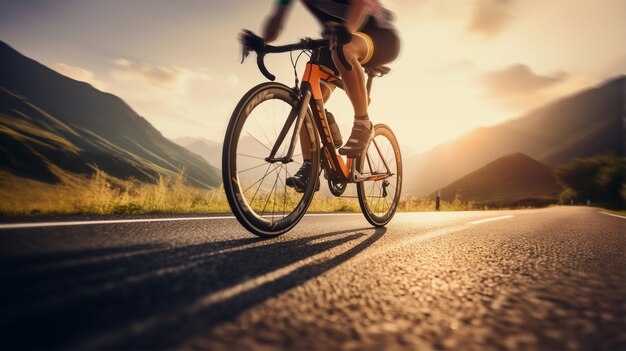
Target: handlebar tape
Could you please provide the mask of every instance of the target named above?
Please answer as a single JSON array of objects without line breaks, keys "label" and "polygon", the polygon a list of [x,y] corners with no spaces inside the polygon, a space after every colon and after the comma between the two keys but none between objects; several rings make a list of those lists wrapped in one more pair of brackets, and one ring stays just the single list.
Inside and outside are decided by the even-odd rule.
[{"label": "handlebar tape", "polygon": [[273,81],[277,78],[274,75],[269,72],[264,63],[264,60],[265,54],[257,54],[257,63],[258,67],[261,72],[268,80]]}]

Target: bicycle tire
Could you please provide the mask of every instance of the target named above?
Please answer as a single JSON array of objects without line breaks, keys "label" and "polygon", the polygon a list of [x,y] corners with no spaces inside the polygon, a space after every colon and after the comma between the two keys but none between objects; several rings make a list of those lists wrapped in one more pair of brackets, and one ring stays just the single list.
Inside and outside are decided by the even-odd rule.
[{"label": "bicycle tire", "polygon": [[[357,170],[363,175],[371,175],[375,173],[384,173],[386,168],[382,159],[384,158],[393,175],[385,179],[374,181],[366,181],[357,183],[357,192],[359,203],[361,210],[368,222],[374,226],[379,227],[385,226],[394,216],[400,199],[402,187],[402,162],[400,150],[396,137],[392,130],[387,126],[383,124],[374,125],[375,131],[375,136],[361,156],[357,158]],[[385,181],[389,182],[389,191],[385,191],[383,184]],[[392,197],[388,201],[389,193]]]},{"label": "bicycle tire", "polygon": [[[319,158],[319,138],[316,128],[312,122],[312,116],[309,108],[302,127],[307,128],[311,153],[311,180],[300,195],[286,186],[286,177],[294,174],[301,162],[284,163],[280,162],[271,163],[265,160],[276,139],[277,131],[283,127],[291,109],[297,108],[298,102],[293,90],[281,83],[267,82],[258,85],[247,92],[237,105],[231,117],[224,140],[222,158],[222,170],[224,190],[233,214],[243,226],[253,234],[263,237],[273,237],[283,234],[291,229],[302,219],[312,200],[318,182]],[[281,145],[283,156],[293,135],[294,122]],[[263,195],[267,188],[261,189],[265,181],[272,174],[275,179],[268,195]],[[266,173],[254,183],[255,171],[260,173],[264,168]],[[283,205],[282,212],[275,212],[276,206],[280,201],[283,196]],[[271,199],[272,209],[271,216],[265,211]],[[272,112],[268,114],[264,105],[272,104]],[[277,201],[278,186],[284,188]],[[260,165],[250,168],[251,160]],[[295,150],[300,154],[300,146],[297,142]],[[281,111],[277,112],[275,103],[280,105]],[[258,196],[262,196],[261,202],[256,201]],[[275,131],[272,141],[269,135]]]}]

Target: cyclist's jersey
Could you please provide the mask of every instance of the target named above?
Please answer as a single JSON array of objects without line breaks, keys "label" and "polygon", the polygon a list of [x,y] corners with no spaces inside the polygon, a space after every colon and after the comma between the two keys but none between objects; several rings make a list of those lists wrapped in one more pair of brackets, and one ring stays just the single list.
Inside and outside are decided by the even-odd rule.
[{"label": "cyclist's jersey", "polygon": [[[322,24],[328,22],[336,22],[341,23],[345,22],[346,15],[351,2],[350,0],[302,0],[304,4]],[[368,8],[370,17],[375,21],[376,26],[380,28],[394,30],[393,17],[392,13],[383,7],[378,0],[363,0]],[[293,2],[293,0],[275,0],[278,4],[287,6]]]}]

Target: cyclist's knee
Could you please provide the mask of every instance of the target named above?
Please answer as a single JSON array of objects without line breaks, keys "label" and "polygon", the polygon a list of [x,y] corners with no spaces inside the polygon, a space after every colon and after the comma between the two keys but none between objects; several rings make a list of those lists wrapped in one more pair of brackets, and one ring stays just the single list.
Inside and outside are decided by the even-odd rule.
[{"label": "cyclist's knee", "polygon": [[[347,44],[343,45],[344,55],[348,61],[357,62],[361,60],[366,56],[367,52],[367,45],[358,38],[353,35],[353,39]],[[332,58],[336,65],[340,61],[337,52],[337,48],[332,50]]]}]

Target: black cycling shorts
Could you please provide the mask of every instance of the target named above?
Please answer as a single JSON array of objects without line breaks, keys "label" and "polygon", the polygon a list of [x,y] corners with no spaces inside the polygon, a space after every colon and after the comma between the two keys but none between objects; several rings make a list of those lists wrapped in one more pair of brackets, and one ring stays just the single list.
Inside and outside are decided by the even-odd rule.
[{"label": "black cycling shorts", "polygon": [[[400,40],[396,31],[385,28],[379,28],[371,17],[362,28],[361,30],[353,34],[362,38],[368,43],[368,54],[361,64],[365,67],[379,66],[391,62],[397,58],[400,48]],[[338,72],[333,62],[331,53],[329,49],[324,49],[320,52],[319,63],[330,68],[336,73]]]}]

